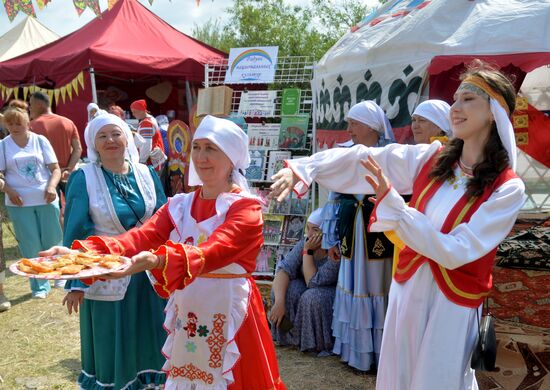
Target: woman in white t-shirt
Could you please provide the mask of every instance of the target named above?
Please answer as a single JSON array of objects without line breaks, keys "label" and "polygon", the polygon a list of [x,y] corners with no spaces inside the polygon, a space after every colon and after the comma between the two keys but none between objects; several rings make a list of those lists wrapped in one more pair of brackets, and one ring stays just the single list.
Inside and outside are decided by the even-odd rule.
[{"label": "woman in white t-shirt", "polygon": [[[44,136],[36,134],[30,131],[28,114],[25,108],[26,103],[21,103],[9,108],[4,115],[5,124],[10,134],[0,142],[0,171],[4,173],[4,178],[0,180],[0,190],[6,194],[5,201],[8,214],[13,224],[16,236],[22,255],[29,258],[38,256],[38,252],[60,243],[62,238],[62,233],[59,221],[59,210],[56,190],[61,174],[55,153],[50,143]],[[48,281],[30,278],[30,282],[33,298],[45,298],[51,289]]]}]

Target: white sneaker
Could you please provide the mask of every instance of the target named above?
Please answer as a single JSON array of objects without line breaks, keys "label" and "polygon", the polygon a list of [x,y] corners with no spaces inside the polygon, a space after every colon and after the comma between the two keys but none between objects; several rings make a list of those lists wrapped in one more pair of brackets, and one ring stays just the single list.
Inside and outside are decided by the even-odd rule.
[{"label": "white sneaker", "polygon": [[7,298],[4,294],[0,294],[0,312],[3,312],[8,310],[11,308],[11,304]]},{"label": "white sneaker", "polygon": [[47,298],[47,295],[49,295],[45,292],[37,292],[32,294],[32,297],[36,299],[43,299]]},{"label": "white sneaker", "polygon": [[66,280],[54,280],[53,287],[56,288],[64,288],[66,283]]}]

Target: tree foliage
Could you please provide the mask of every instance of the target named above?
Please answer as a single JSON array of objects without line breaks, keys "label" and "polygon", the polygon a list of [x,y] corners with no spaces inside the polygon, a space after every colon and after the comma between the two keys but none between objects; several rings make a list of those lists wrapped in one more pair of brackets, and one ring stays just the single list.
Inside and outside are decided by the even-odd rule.
[{"label": "tree foliage", "polygon": [[229,16],[228,20],[225,24],[212,18],[200,26],[195,25],[193,32],[194,37],[210,45],[228,52],[231,47],[266,46],[279,46],[279,56],[312,56],[316,61],[347,31],[369,13],[368,7],[356,1],[346,0],[313,0],[309,6],[289,5],[283,0],[235,0],[232,6],[226,10]]}]

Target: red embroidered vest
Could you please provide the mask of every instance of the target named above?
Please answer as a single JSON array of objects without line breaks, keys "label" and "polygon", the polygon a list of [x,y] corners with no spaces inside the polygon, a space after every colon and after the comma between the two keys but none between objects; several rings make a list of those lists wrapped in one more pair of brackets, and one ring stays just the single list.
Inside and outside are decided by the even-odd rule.
[{"label": "red embroidered vest", "polygon": [[[474,308],[479,306],[492,287],[492,269],[497,247],[479,259],[453,270],[447,269],[436,262],[424,256],[405,246],[400,252],[394,278],[397,282],[402,283],[410,279],[421,265],[428,261],[434,277],[440,289],[449,300],[459,305]],[[449,213],[441,229],[441,233],[448,233],[461,223],[468,222],[474,213],[491,195],[500,185],[513,178],[517,177],[511,168],[506,168],[497,178],[491,187],[486,188],[482,195],[476,198],[468,199],[466,195],[462,196]],[[443,183],[429,177],[429,173],[438,153],[436,153],[422,168],[413,185],[413,194],[409,206],[414,208],[421,212],[425,211],[426,205]]]}]

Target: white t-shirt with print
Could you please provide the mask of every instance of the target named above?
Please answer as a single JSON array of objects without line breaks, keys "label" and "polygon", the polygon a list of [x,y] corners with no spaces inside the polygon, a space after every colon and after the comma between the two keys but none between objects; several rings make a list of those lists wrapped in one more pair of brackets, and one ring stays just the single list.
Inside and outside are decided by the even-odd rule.
[{"label": "white t-shirt with print", "polygon": [[[47,165],[58,162],[55,153],[50,143],[44,136],[31,133],[29,140],[26,146],[22,148],[15,143],[11,136],[9,136],[0,141],[0,170],[4,171],[6,183],[12,188],[17,191],[23,200],[23,206],[35,206],[48,204],[44,198],[46,186],[51,175]],[[6,206],[15,206],[6,195]],[[57,198],[52,203],[57,201]]]}]

